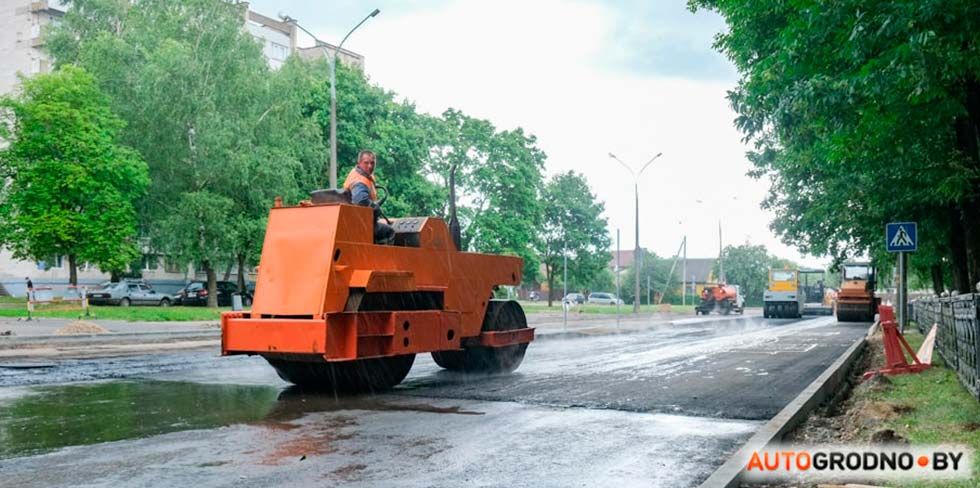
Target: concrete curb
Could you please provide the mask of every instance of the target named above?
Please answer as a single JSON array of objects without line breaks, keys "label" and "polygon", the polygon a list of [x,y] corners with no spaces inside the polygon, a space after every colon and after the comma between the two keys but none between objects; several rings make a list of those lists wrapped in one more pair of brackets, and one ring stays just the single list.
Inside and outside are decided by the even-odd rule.
[{"label": "concrete curb", "polygon": [[859,339],[853,344],[819,376],[773,418],[765,424],[737,451],[705,481],[701,484],[699,488],[731,488],[739,486],[742,470],[754,452],[762,450],[771,443],[781,441],[785,435],[802,422],[815,409],[835,393],[862,355],[867,345],[867,340],[876,325],[872,325],[867,335]]},{"label": "concrete curb", "polygon": [[9,337],[0,338],[0,350],[45,347],[71,346],[89,344],[132,344],[195,340],[220,338],[221,332],[219,328],[214,330],[122,333],[85,334],[65,336],[61,335],[56,335]]}]

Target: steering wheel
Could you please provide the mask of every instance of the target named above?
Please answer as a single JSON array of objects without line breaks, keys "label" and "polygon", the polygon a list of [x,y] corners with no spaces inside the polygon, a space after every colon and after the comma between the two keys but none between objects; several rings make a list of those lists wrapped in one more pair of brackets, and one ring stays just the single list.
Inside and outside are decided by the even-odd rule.
[{"label": "steering wheel", "polygon": [[390,192],[385,186],[375,185],[376,190],[384,190],[384,195],[376,203],[378,210],[379,216],[386,221],[389,226],[392,222],[383,212],[381,208],[384,204],[390,195]]}]

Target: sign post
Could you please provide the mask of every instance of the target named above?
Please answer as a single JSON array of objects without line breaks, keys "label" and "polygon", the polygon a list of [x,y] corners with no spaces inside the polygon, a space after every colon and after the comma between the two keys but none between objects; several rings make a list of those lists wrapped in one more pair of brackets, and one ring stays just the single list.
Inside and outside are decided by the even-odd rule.
[{"label": "sign post", "polygon": [[917,251],[917,222],[895,222],[886,224],[886,251],[898,254],[897,265],[898,273],[897,302],[897,316],[900,330],[903,334],[908,321],[907,269],[908,265],[907,258],[907,253]]}]

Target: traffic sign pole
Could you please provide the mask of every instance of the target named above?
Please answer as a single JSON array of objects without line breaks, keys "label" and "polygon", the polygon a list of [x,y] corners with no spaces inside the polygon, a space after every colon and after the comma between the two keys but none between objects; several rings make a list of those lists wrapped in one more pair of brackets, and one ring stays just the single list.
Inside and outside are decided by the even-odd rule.
[{"label": "traffic sign pole", "polygon": [[908,321],[908,291],[907,287],[908,269],[908,253],[917,251],[918,235],[916,222],[895,222],[886,224],[886,251],[897,253],[898,274],[897,293],[897,320],[900,330],[903,334]]},{"label": "traffic sign pole", "polygon": [[897,298],[898,304],[897,315],[900,332],[904,334],[908,318],[908,300],[907,277],[907,269],[908,265],[906,252],[898,252],[898,277]]}]

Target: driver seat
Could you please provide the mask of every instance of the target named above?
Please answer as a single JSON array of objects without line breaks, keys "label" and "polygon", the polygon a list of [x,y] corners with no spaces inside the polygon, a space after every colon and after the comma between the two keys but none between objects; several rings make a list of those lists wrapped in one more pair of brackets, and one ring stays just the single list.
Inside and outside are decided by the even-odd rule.
[{"label": "driver seat", "polygon": [[343,203],[348,204],[352,203],[350,191],[344,189],[319,189],[311,192],[311,202],[315,204]]}]

